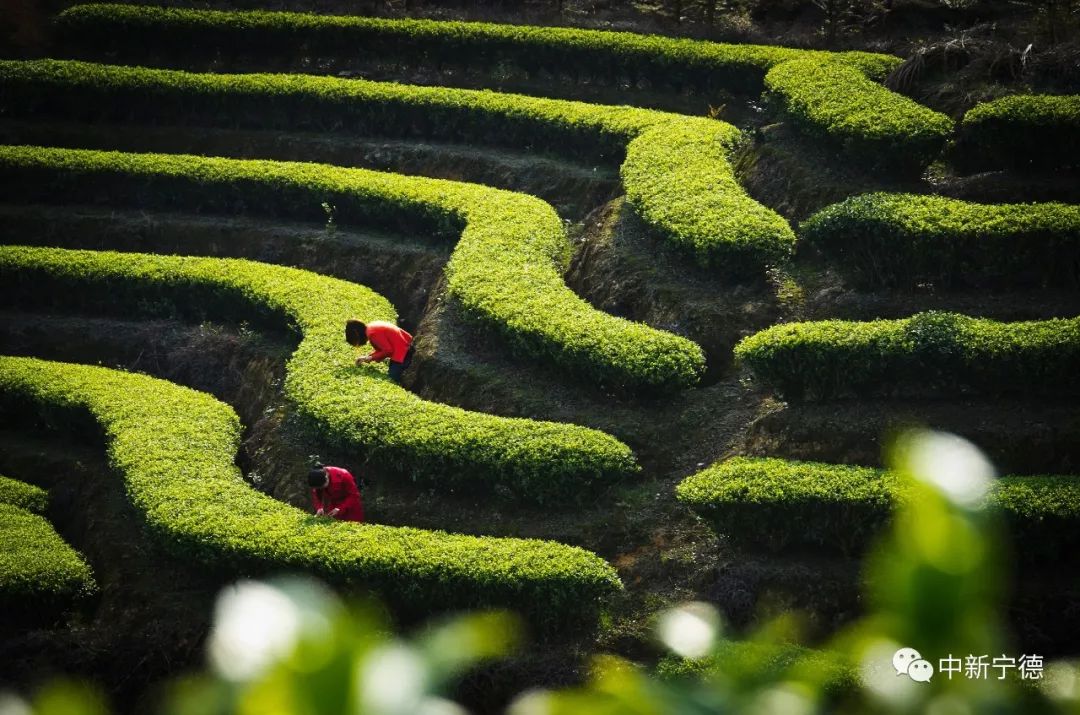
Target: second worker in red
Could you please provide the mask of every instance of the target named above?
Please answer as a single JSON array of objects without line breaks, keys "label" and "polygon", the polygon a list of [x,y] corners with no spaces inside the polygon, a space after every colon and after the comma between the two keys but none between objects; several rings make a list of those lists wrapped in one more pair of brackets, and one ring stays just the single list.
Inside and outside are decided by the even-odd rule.
[{"label": "second worker in red", "polygon": [[374,350],[371,354],[359,356],[356,360],[357,365],[389,359],[389,377],[401,384],[403,373],[411,363],[414,351],[412,344],[413,336],[392,323],[381,321],[372,321],[367,323],[354,319],[346,321],[345,338],[349,344],[360,347],[370,342]]}]

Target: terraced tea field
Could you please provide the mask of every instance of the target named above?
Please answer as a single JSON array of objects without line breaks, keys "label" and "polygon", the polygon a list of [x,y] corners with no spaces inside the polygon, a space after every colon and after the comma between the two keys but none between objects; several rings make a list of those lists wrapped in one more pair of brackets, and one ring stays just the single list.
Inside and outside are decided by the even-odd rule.
[{"label": "terraced tea field", "polygon": [[[861,615],[860,560],[906,494],[903,481],[883,466],[883,445],[903,426],[922,425],[963,435],[992,457],[1001,474],[987,501],[1006,520],[1013,545],[1009,623],[1026,651],[1074,657],[1080,647],[1080,583],[1068,564],[1080,543],[1080,182],[1080,96],[1013,95],[950,117],[886,87],[903,58],[570,28],[91,3],[53,16],[45,59],[0,60],[0,443],[1,682],[20,689],[61,672],[94,679],[134,712],[149,707],[152,685],[199,662],[213,594],[234,579],[297,571],[319,577],[344,594],[376,596],[399,625],[466,608],[503,607],[522,614],[539,648],[462,685],[463,700],[491,712],[525,687],[572,682],[598,652],[655,662],[650,620],[663,608],[688,599],[714,602],[737,634],[793,608],[805,614],[808,643],[821,642]],[[394,321],[415,335],[416,358],[400,385],[342,339],[347,319]],[[313,517],[305,474],[316,460],[360,474],[368,522],[340,522]]]}]

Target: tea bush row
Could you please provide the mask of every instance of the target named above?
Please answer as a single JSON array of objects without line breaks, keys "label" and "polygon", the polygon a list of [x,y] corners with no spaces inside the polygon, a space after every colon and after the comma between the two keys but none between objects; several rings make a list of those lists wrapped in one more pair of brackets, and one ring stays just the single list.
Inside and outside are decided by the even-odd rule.
[{"label": "tea bush row", "polygon": [[94,593],[97,587],[90,568],[79,554],[59,536],[51,524],[39,514],[47,506],[47,494],[42,489],[0,475],[0,592],[0,603],[9,608],[45,610]]},{"label": "tea bush row", "polygon": [[880,169],[917,173],[939,154],[953,131],[953,122],[949,117],[923,106],[872,81],[855,67],[828,59],[810,58],[780,64],[770,70],[765,79],[767,93],[797,125],[808,133],[831,142],[863,164]]},{"label": "tea bush row", "polygon": [[55,19],[58,48],[84,58],[118,57],[123,63],[169,62],[214,53],[224,56],[257,56],[266,61],[309,57],[471,67],[492,70],[505,63],[535,74],[605,77],[615,83],[629,77],[663,87],[690,88],[700,93],[718,89],[744,93],[760,93],[764,75],[772,66],[796,58],[830,57],[853,66],[873,79],[882,79],[903,60],[895,56],[862,52],[833,53],[772,46],[729,44],[613,31],[417,19],[393,19],[260,11],[218,11],[102,3],[72,6]]},{"label": "tea bush row", "polygon": [[1080,95],[1014,95],[977,105],[965,114],[959,126],[955,156],[956,163],[968,170],[1007,168],[1048,169],[1080,165]]},{"label": "tea bush row", "polygon": [[266,129],[346,131],[352,134],[399,136],[524,147],[558,153],[571,158],[616,163],[626,157],[621,173],[629,200],[660,236],[691,252],[701,264],[735,275],[761,276],[764,266],[784,261],[793,249],[795,236],[784,218],[750,198],[736,180],[728,156],[741,132],[724,122],[629,107],[615,107],[481,91],[415,86],[300,75],[218,75],[47,60],[24,62],[0,62],[0,107],[8,116],[60,118],[89,122],[127,121]]},{"label": "tea bush row", "polygon": [[949,119],[875,83],[902,62],[897,56],[856,52],[833,53],[771,46],[728,44],[609,31],[424,20],[398,20],[269,12],[225,12],[123,5],[80,5],[63,12],[56,21],[65,44],[78,56],[93,58],[118,56],[123,62],[183,64],[192,47],[215,50],[225,56],[260,57],[259,67],[289,57],[371,58],[413,65],[477,66],[491,72],[508,63],[536,75],[605,77],[614,83],[645,80],[654,85],[706,93],[721,90],[757,94],[765,85],[798,122],[828,136],[861,159],[907,170],[926,165],[938,152],[953,128]]},{"label": "tea bush row", "polygon": [[46,510],[49,501],[48,494],[45,490],[18,480],[0,476],[0,504],[6,504],[35,513],[42,513]]},{"label": "tea bush row", "polygon": [[607,434],[577,425],[498,417],[425,401],[390,380],[383,365],[354,365],[355,350],[343,340],[346,318],[395,320],[394,310],[386,300],[365,287],[301,270],[234,259],[200,258],[10,246],[0,248],[0,291],[6,304],[29,303],[68,310],[94,305],[117,311],[175,315],[198,320],[226,318],[293,331],[301,341],[288,363],[285,391],[300,413],[314,424],[321,439],[335,448],[362,455],[372,455],[392,472],[404,473],[442,490],[505,491],[529,501],[576,500],[637,470],[631,449]]},{"label": "tea bush row", "polygon": [[334,582],[374,591],[394,607],[423,611],[498,605],[525,609],[536,621],[550,623],[594,613],[600,599],[622,589],[615,571],[600,558],[579,548],[537,540],[464,536],[411,528],[341,522],[318,518],[258,492],[246,483],[235,463],[241,430],[234,410],[208,395],[150,377],[97,367],[9,357],[0,358],[0,400],[6,409],[30,419],[63,425],[88,414],[103,433],[110,465],[123,478],[128,497],[151,533],[175,553],[233,574],[257,571],[307,570]]},{"label": "tea bush row", "polygon": [[325,222],[324,203],[334,205],[337,224],[376,226],[400,232],[434,236],[446,240],[460,239],[446,269],[449,293],[458,300],[468,318],[493,328],[516,351],[603,384],[652,389],[672,389],[694,385],[705,369],[702,349],[687,339],[598,311],[566,287],[561,275],[569,259],[570,245],[560,218],[547,203],[529,196],[472,184],[307,163],[240,160],[177,155],[141,154],[32,147],[0,147],[0,176],[11,185],[6,200],[30,202],[87,202],[143,209],[233,213]]},{"label": "tea bush row", "polygon": [[864,285],[913,285],[930,282],[943,286],[1076,286],[1080,281],[1080,206],[1057,203],[1027,204],[980,204],[936,196],[880,193],[857,196],[823,209],[802,224],[799,237],[803,244],[817,249],[844,268]]},{"label": "tea bush row", "polygon": [[1080,394],[1080,318],[1005,323],[932,310],[904,319],[860,321],[827,320],[776,325],[743,339],[735,348],[736,358],[751,369],[758,380],[776,389],[785,399],[796,400],[903,393],[912,394],[958,394],[1072,396]]},{"label": "tea bush row", "polygon": [[[907,497],[909,486],[897,472],[864,467],[777,459],[740,457],[717,463],[685,479],[676,488],[678,499],[691,507],[719,532],[750,548],[778,551],[792,548],[831,549],[853,554],[865,548],[891,517],[894,506]],[[986,498],[986,505],[1004,515],[1017,550],[1030,559],[1052,559],[1073,553],[1080,544],[1080,480],[1073,476],[1007,476],[995,480]]]}]

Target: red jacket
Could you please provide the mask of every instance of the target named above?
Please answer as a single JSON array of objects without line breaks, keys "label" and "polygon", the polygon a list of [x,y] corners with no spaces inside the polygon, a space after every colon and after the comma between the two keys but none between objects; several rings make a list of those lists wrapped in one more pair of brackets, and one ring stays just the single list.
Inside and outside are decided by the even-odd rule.
[{"label": "red jacket", "polygon": [[389,357],[394,362],[403,363],[414,337],[402,329],[390,323],[381,321],[373,321],[366,324],[366,335],[375,350],[370,356],[372,361],[377,362]]},{"label": "red jacket", "polygon": [[349,471],[336,467],[328,466],[324,468],[330,478],[327,487],[312,489],[312,499],[315,511],[322,509],[326,514],[336,508],[340,510],[336,519],[360,522],[364,521],[363,503],[354,478]]}]

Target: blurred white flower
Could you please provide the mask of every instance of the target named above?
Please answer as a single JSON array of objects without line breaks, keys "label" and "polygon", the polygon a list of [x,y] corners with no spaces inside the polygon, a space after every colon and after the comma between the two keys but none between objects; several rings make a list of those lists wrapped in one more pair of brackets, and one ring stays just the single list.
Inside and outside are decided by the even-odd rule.
[{"label": "blurred white flower", "polygon": [[426,697],[420,704],[415,711],[415,715],[469,715],[465,709],[456,703],[442,698],[434,697]]},{"label": "blurred white flower", "polygon": [[937,488],[956,504],[969,508],[977,506],[985,496],[995,476],[994,467],[977,447],[961,437],[945,433],[926,431],[917,433],[912,437],[907,456],[907,467],[915,477]]},{"label": "blurred white flower", "polygon": [[27,703],[15,694],[7,692],[0,692],[0,715],[32,715],[32,711]]},{"label": "blurred white flower", "polygon": [[813,701],[794,684],[782,684],[778,686],[767,689],[756,695],[745,707],[744,715],[773,715],[780,712],[786,715],[811,715],[816,710]]},{"label": "blurred white flower", "polygon": [[866,645],[862,651],[859,667],[861,682],[874,697],[889,704],[893,708],[899,709],[914,701],[919,695],[921,684],[916,683],[903,673],[897,673],[893,665],[893,656],[901,645],[888,639],[878,639]]},{"label": "blurred white flower", "polygon": [[292,652],[299,634],[300,618],[296,604],[283,592],[268,584],[252,581],[243,581],[222,590],[216,602],[214,620],[208,643],[208,654],[211,667],[223,678],[233,681],[247,681],[258,677],[272,665]]},{"label": "blurred white flower", "polygon": [[1062,662],[1048,664],[1044,679],[1043,686],[1051,697],[1059,701],[1080,701],[1080,666],[1074,663]]},{"label": "blurred white flower", "polygon": [[362,705],[362,712],[380,715],[411,715],[416,712],[424,698],[428,683],[427,667],[421,658],[409,647],[401,643],[390,643],[376,648],[367,655],[360,666],[360,676],[357,682],[359,700]]},{"label": "blurred white flower", "polygon": [[550,711],[550,704],[551,696],[547,691],[539,690],[529,690],[520,695],[511,703],[507,709],[507,715],[547,715]]},{"label": "blurred white flower", "polygon": [[690,602],[660,614],[657,625],[657,634],[661,641],[671,650],[681,656],[688,658],[699,658],[709,653],[718,637],[721,623],[719,614],[712,605],[701,602]]}]

